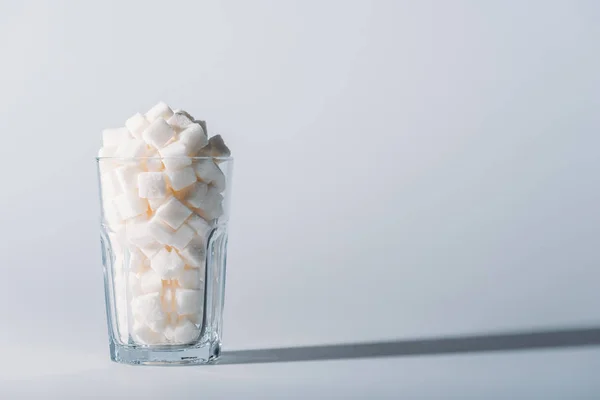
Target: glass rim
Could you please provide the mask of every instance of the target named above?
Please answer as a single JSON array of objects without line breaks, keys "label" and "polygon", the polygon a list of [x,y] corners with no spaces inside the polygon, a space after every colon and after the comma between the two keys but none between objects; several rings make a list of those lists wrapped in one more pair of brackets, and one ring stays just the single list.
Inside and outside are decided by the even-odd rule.
[{"label": "glass rim", "polygon": [[96,161],[109,160],[125,161],[148,160],[176,159],[203,160],[230,161],[234,161],[232,156],[215,156],[217,157],[209,156],[182,156],[160,157],[114,157],[106,156],[104,157],[95,157]]}]

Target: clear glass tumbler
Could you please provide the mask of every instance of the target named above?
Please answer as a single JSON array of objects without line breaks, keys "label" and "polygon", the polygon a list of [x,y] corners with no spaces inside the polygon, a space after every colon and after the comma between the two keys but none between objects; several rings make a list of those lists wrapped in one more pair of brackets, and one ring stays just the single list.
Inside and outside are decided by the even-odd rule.
[{"label": "clear glass tumbler", "polygon": [[128,158],[97,157],[101,199],[101,237],[110,356],[113,361],[130,364],[201,364],[215,361],[220,355],[226,262],[227,230],[233,159],[229,157]]}]

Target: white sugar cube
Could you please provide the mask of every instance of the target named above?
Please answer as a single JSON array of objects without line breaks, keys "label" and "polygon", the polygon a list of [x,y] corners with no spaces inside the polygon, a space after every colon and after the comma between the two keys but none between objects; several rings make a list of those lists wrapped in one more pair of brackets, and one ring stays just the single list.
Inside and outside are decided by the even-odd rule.
[{"label": "white sugar cube", "polygon": [[186,147],[178,141],[176,141],[166,146],[159,151],[161,157],[163,157],[162,161],[164,165],[166,170],[176,170],[191,165],[192,161],[188,156]]},{"label": "white sugar cube", "polygon": [[216,203],[211,206],[212,207],[207,207],[203,209],[199,209],[201,208],[195,210],[200,216],[208,221],[213,221],[220,217],[224,214],[224,211],[222,203]]},{"label": "white sugar cube", "polygon": [[206,134],[200,125],[196,123],[192,123],[185,128],[179,135],[179,140],[185,147],[188,155],[193,156],[197,154],[202,148],[208,144],[208,139]]},{"label": "white sugar cube", "polygon": [[180,131],[187,127],[189,125],[193,123],[192,119],[188,118],[188,116],[180,112],[175,112],[174,115],[169,118],[167,122],[175,129]]},{"label": "white sugar cube", "polygon": [[157,172],[162,171],[163,167],[163,164],[160,158],[156,158],[152,157],[145,160],[145,162],[146,170],[152,172]]},{"label": "white sugar cube", "polygon": [[210,187],[208,191],[206,196],[200,201],[198,206],[195,206],[198,211],[202,216],[204,218],[208,220],[212,220],[222,215],[224,210],[222,205],[223,197],[214,187]]},{"label": "white sugar cube", "polygon": [[178,272],[184,268],[185,263],[181,257],[174,251],[169,251],[166,249],[162,249],[152,258],[151,263],[151,267],[161,278],[166,279],[176,276]]},{"label": "white sugar cube", "polygon": [[175,114],[179,114],[184,116],[188,118],[190,121],[194,121],[194,117],[191,116],[187,111],[179,109],[177,109],[173,111]]},{"label": "white sugar cube", "polygon": [[166,196],[166,183],[162,172],[141,172],[138,176],[139,197],[150,199],[163,198]]},{"label": "white sugar cube", "polygon": [[204,182],[215,188],[220,192],[224,191],[226,184],[226,180],[225,176],[219,167],[211,160],[201,160],[196,163],[195,168],[196,175]]},{"label": "white sugar cube", "polygon": [[133,138],[132,137],[127,128],[117,128],[113,129],[106,129],[102,131],[102,136],[103,146],[108,147],[114,147],[118,146],[123,142]]},{"label": "white sugar cube", "polygon": [[184,222],[192,213],[192,211],[173,196],[165,203],[156,210],[155,216],[174,229],[178,229]]},{"label": "white sugar cube", "polygon": [[[113,170],[122,164],[122,160],[114,158],[116,154],[117,147],[106,147],[101,149],[99,153],[98,166],[100,173],[103,174],[107,173]],[[101,158],[103,157],[110,157],[108,158]]]},{"label": "white sugar cube", "polygon": [[154,155],[150,155],[145,161],[145,167],[147,171],[152,172],[158,172],[163,170],[163,164],[160,158],[158,158],[158,154]]},{"label": "white sugar cube", "polygon": [[[127,221],[126,226],[126,233],[128,241],[133,245],[140,248],[150,248],[156,245],[156,241],[152,235],[149,231],[147,221],[135,221],[132,219]],[[139,216],[146,216],[146,214],[142,214]]]},{"label": "white sugar cube", "polygon": [[196,268],[200,268],[204,267],[205,263],[205,243],[200,237],[196,236],[180,253],[187,265]]},{"label": "white sugar cube", "polygon": [[225,144],[221,136],[222,135],[215,135],[209,139],[209,143],[199,151],[199,155],[203,156],[212,157],[229,157],[231,153],[229,149]]},{"label": "white sugar cube", "polygon": [[194,230],[186,224],[181,225],[178,230],[174,230],[163,222],[158,218],[154,217],[148,224],[148,230],[157,241],[162,244],[174,247],[178,250],[183,250],[191,241],[195,234]]},{"label": "white sugar cube", "polygon": [[200,330],[197,326],[187,319],[182,319],[177,325],[173,327],[171,332],[169,332],[169,341],[174,344],[187,344],[193,342],[197,340],[200,334]]},{"label": "white sugar cube", "polygon": [[141,282],[139,277],[137,273],[131,272],[129,274],[129,287],[131,298],[140,296],[144,294],[141,288]]},{"label": "white sugar cube", "polygon": [[204,285],[203,281],[203,277],[201,274],[201,270],[197,269],[184,269],[177,274],[175,278],[177,281],[180,287],[187,289],[201,289]]},{"label": "white sugar cube", "polygon": [[137,139],[133,139],[122,142],[117,149],[116,153],[116,157],[123,158],[128,158],[145,157],[148,152],[148,148],[145,142],[141,140]]},{"label": "white sugar cube", "polygon": [[105,221],[111,229],[116,230],[120,228],[124,221],[119,212],[115,202],[112,200],[108,200],[103,202],[103,216]]},{"label": "white sugar cube", "polygon": [[140,286],[143,293],[147,293],[160,292],[162,289],[162,280],[160,276],[152,269],[150,269],[141,274],[140,279]]},{"label": "white sugar cube", "polygon": [[136,223],[145,223],[149,221],[149,217],[147,214],[143,214],[133,218],[128,221],[129,224]]},{"label": "white sugar cube", "polygon": [[118,146],[103,146],[105,147],[101,147],[98,153],[98,157],[102,158],[103,157],[116,157]]},{"label": "white sugar cube", "polygon": [[155,199],[148,199],[149,204],[152,211],[156,211],[158,208],[172,197],[168,194],[165,196],[167,197]]},{"label": "white sugar cube", "polygon": [[155,243],[149,246],[141,247],[138,249],[149,259],[150,259],[160,251],[163,247],[160,243],[156,242]]},{"label": "white sugar cube", "polygon": [[148,149],[145,157],[147,157],[143,161],[143,169],[149,172],[158,172],[163,170],[163,165],[158,152],[156,149],[150,146],[147,146]]},{"label": "white sugar cube", "polygon": [[131,302],[131,308],[134,318],[139,322],[147,325],[155,330],[159,329],[163,329],[167,321],[167,314],[163,311],[162,306],[161,294],[157,292],[153,292],[136,297]]},{"label": "white sugar cube", "polygon": [[101,177],[102,195],[106,200],[113,199],[117,196],[123,192],[122,187],[118,178],[116,174],[115,170],[111,170],[102,174]]},{"label": "white sugar cube", "polygon": [[129,270],[134,273],[140,273],[145,271],[150,267],[150,262],[148,258],[138,249],[133,249],[129,255]]},{"label": "white sugar cube", "polygon": [[177,310],[179,313],[184,315],[189,314],[195,314],[200,312],[203,308],[203,290],[181,289],[175,289],[175,301]]},{"label": "white sugar cube", "polygon": [[117,179],[121,186],[121,192],[133,192],[138,186],[138,175],[143,172],[138,166],[134,165],[124,165],[115,169],[115,174]]},{"label": "white sugar cube", "polygon": [[211,147],[211,157],[229,157],[231,154],[230,150],[225,144],[223,139],[220,135],[216,135],[210,138],[209,143]]},{"label": "white sugar cube", "polygon": [[173,116],[173,112],[171,108],[165,103],[161,101],[146,112],[145,116],[148,121],[151,122],[155,121],[157,118],[161,117],[166,120]]},{"label": "white sugar cube", "polygon": [[208,185],[203,182],[197,182],[192,188],[185,196],[185,201],[194,207],[198,208],[202,206],[206,200],[208,193]]},{"label": "white sugar cube", "polygon": [[142,345],[153,345],[162,344],[168,342],[163,332],[156,332],[146,325],[141,323],[134,323],[132,331],[132,337],[135,342]]},{"label": "white sugar cube", "polygon": [[142,134],[149,125],[148,121],[141,113],[137,113],[131,117],[127,120],[125,124],[128,130],[134,138],[138,139],[142,139]]},{"label": "white sugar cube", "polygon": [[170,245],[180,251],[181,251],[190,243],[193,238],[195,234],[194,230],[186,224],[182,224],[177,230],[171,237]]},{"label": "white sugar cube", "polygon": [[153,146],[158,149],[160,149],[166,145],[175,135],[175,131],[167,123],[163,118],[159,117],[154,121],[143,131],[142,136],[145,142]]},{"label": "white sugar cube", "polygon": [[170,185],[174,191],[178,191],[182,190],[191,185],[195,183],[197,179],[194,169],[190,166],[181,169],[175,170],[170,170],[164,171],[169,180]]},{"label": "white sugar cube", "polygon": [[189,226],[193,228],[204,242],[208,239],[208,236],[212,229],[212,226],[202,218],[196,215],[197,214],[192,214],[186,222]]},{"label": "white sugar cube", "polygon": [[165,327],[164,332],[164,334],[167,340],[168,340],[171,344],[174,336],[174,334],[175,324],[169,324]]},{"label": "white sugar cube", "polygon": [[148,205],[147,200],[139,198],[135,192],[126,192],[116,197],[115,202],[117,206],[120,216],[124,219],[129,219],[135,217],[144,213],[147,211]]},{"label": "white sugar cube", "polygon": [[168,245],[172,242],[172,238],[175,232],[172,228],[165,224],[158,218],[154,217],[149,221],[148,225],[148,229],[150,233],[155,239],[155,240],[164,245]]},{"label": "white sugar cube", "polygon": [[202,127],[204,132],[208,135],[207,124],[206,126],[206,121],[202,120],[201,120],[194,119],[193,122],[198,124]]}]

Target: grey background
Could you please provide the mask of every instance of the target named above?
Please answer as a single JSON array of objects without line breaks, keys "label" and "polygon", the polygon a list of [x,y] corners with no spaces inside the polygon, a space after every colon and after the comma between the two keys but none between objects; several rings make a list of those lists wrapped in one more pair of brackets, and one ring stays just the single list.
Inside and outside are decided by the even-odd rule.
[{"label": "grey background", "polygon": [[600,104],[600,4],[595,1],[169,1],[0,1],[0,129],[3,178],[0,217],[2,275],[0,349],[0,393],[6,397],[181,397],[316,398],[596,398],[600,395],[600,349],[594,348],[244,365],[178,369],[125,367],[108,362],[98,230],[98,198],[94,161],[102,128],[121,125],[127,117],[162,100],[207,120],[210,132],[223,134],[235,157],[224,338],[226,349],[249,349],[599,326],[599,279],[600,192],[598,188]]}]

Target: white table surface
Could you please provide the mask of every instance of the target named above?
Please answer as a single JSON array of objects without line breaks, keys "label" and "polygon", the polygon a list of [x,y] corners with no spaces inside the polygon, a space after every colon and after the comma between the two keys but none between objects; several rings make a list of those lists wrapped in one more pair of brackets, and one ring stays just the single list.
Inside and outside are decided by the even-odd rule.
[{"label": "white table surface", "polygon": [[100,355],[91,355],[85,360],[67,360],[70,364],[66,371],[54,371],[50,363],[30,376],[12,380],[0,380],[0,393],[3,399],[38,398],[42,399],[61,398],[145,398],[149,399],[172,398],[193,399],[204,398],[251,399],[270,398],[325,399],[329,398],[392,399],[402,398],[453,399],[597,399],[600,394],[600,380],[597,375],[600,365],[600,348],[595,348],[571,349],[432,356],[412,356],[393,358],[262,364],[225,365],[198,367],[134,367],[115,364]]}]

